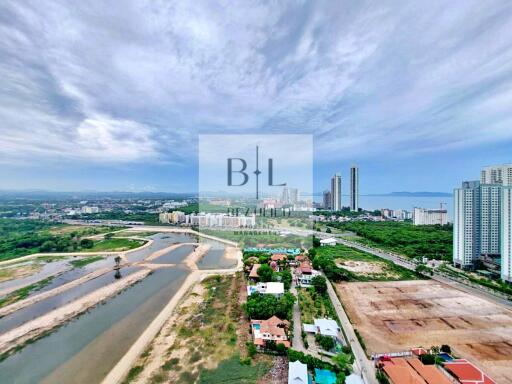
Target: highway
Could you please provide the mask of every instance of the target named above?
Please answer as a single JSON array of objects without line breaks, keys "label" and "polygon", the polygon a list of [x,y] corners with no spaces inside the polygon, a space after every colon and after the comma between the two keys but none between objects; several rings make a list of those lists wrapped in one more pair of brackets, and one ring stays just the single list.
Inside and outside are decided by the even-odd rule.
[{"label": "highway", "polygon": [[[446,274],[442,274],[434,270],[433,276],[427,275],[431,279],[447,285],[462,291],[479,297],[512,310],[512,301],[508,299],[506,295],[477,284],[474,284],[464,280],[455,278]],[[389,252],[367,246],[340,238],[340,234],[318,232],[309,230],[285,228],[290,232],[294,234],[303,236],[314,235],[320,239],[331,238],[335,238],[337,243],[369,253],[381,258],[385,259],[410,270],[415,270],[417,265],[414,261],[405,257]]]},{"label": "highway", "polygon": [[326,279],[329,296],[340,321],[345,334],[354,355],[355,360],[354,363],[357,373],[362,375],[363,381],[367,384],[377,384],[376,375],[376,371],[373,362],[368,359],[363,349],[358,340],[352,325],[330,281]]}]

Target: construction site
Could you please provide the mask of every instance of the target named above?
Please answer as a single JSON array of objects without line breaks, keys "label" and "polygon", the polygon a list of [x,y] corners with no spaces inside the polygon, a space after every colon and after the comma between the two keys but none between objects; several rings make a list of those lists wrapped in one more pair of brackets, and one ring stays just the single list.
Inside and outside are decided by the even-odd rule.
[{"label": "construction site", "polygon": [[361,337],[368,355],[406,351],[418,346],[427,347],[449,344],[455,357],[469,360],[484,371],[498,383],[512,383],[512,311],[504,307],[437,282],[420,280],[418,281],[362,282],[336,284],[336,288],[351,321]]}]

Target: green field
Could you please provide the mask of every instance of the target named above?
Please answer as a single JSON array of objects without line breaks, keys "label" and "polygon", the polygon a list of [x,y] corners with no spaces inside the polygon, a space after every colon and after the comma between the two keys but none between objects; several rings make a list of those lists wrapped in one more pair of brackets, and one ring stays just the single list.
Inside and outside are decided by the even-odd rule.
[{"label": "green field", "polygon": [[328,225],[334,228],[355,233],[359,236],[351,239],[365,244],[392,251],[412,258],[419,257],[426,257],[430,259],[434,259],[452,261],[452,234],[453,230],[451,226],[415,226],[407,222],[347,222],[343,223],[329,223]]},{"label": "green field", "polygon": [[62,225],[32,220],[0,219],[0,261],[12,259],[23,256],[41,252],[74,252],[83,250],[80,242],[83,237],[99,234],[112,231],[113,227],[99,226],[90,227],[84,226],[78,226]]},{"label": "green field", "polygon": [[90,248],[82,249],[83,252],[92,252],[115,251],[124,251],[136,248],[142,246],[145,242],[141,240],[137,240],[121,238],[112,238],[109,239],[94,241],[94,245]]},{"label": "green field", "polygon": [[77,268],[79,268],[87,265],[100,260],[104,258],[101,256],[91,256],[93,257],[81,258],[83,259],[74,260],[70,261],[70,264]]},{"label": "green field", "polygon": [[337,271],[340,278],[334,280],[359,281],[385,281],[408,280],[418,279],[419,277],[415,272],[396,265],[391,262],[365,252],[361,251],[339,244],[334,247],[328,246],[315,248],[315,256],[313,262],[314,266],[320,268],[327,272],[331,270],[331,275],[336,275]]},{"label": "green field", "polygon": [[206,370],[202,371],[199,380],[199,384],[216,384],[220,383],[245,384],[255,384],[258,380],[260,378],[266,374],[270,368],[268,364],[260,362],[249,365],[243,364],[240,363],[240,356],[236,353],[234,356],[221,362],[218,367],[212,370]]},{"label": "green field", "polygon": [[310,289],[298,288],[298,300],[301,313],[301,319],[302,323],[312,324],[315,318],[326,318],[337,319],[337,315],[327,294],[322,295],[314,291],[314,289]]}]

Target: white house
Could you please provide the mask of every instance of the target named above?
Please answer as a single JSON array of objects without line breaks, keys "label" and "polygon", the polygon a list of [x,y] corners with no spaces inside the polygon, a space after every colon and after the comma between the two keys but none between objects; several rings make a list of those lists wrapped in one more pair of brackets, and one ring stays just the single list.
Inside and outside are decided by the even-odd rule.
[{"label": "white house", "polygon": [[328,239],[324,239],[320,240],[320,245],[323,246],[335,246],[336,244],[336,239],[334,238],[326,238]]},{"label": "white house", "polygon": [[329,336],[338,340],[338,336],[341,331],[340,327],[338,325],[335,320],[329,319],[314,319],[314,324],[303,324],[303,328],[305,332],[310,333],[319,334],[323,336]]},{"label": "white house", "polygon": [[302,273],[297,276],[297,285],[301,287],[307,287],[311,286],[311,282],[314,277],[322,275],[321,274],[318,270],[311,269],[311,273],[309,274]]},{"label": "white house", "polygon": [[268,282],[264,283],[260,282],[253,286],[247,286],[247,292],[249,296],[254,292],[258,292],[262,294],[271,294],[275,296],[279,297],[284,294],[284,284],[280,282]]},{"label": "white house", "polygon": [[303,364],[299,361],[291,362],[290,361],[289,365],[288,384],[308,384],[308,380],[307,365]]}]

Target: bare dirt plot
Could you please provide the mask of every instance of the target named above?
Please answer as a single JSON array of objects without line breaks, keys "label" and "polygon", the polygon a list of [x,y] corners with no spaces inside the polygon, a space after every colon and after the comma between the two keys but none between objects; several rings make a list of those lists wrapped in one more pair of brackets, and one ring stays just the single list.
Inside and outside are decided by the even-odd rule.
[{"label": "bare dirt plot", "polygon": [[408,350],[412,347],[419,346],[429,347],[433,345],[449,344],[457,356],[468,359],[480,366],[483,370],[500,383],[512,383],[512,311],[488,301],[433,281],[397,281],[387,282],[342,283],[335,287],[352,322],[363,338],[369,354]]}]

